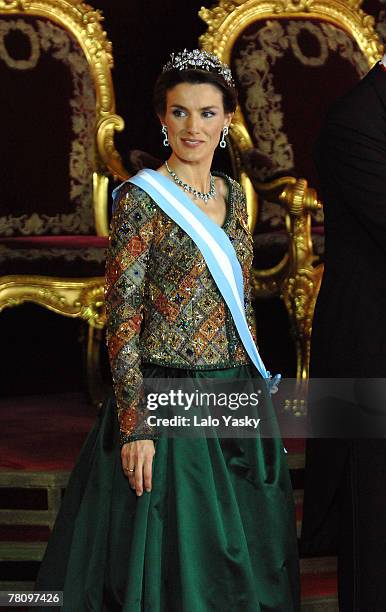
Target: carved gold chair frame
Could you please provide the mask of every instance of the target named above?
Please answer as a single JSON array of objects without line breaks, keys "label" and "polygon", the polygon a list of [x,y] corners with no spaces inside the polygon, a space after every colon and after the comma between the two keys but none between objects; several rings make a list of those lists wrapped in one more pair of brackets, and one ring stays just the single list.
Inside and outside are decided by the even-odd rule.
[{"label": "carved gold chair frame", "polygon": [[[277,265],[267,270],[253,270],[252,276],[256,297],[281,295],[287,309],[296,346],[297,362],[298,399],[291,406],[295,413],[302,413],[306,409],[304,400],[309,372],[310,344],[313,313],[323,273],[323,264],[314,265],[317,258],[313,251],[311,236],[311,212],[321,207],[316,191],[308,185],[307,179],[290,176],[281,177],[269,183],[252,183],[242,164],[242,153],[254,147],[242,109],[238,107],[233,120],[230,132],[233,162],[240,181],[246,191],[250,229],[254,228],[258,210],[258,195],[284,207],[286,228],[289,236],[289,250]],[[234,0],[221,0],[212,9],[202,8],[199,14],[208,27],[207,32],[200,37],[201,48],[214,53],[224,62],[230,63],[234,45],[243,30],[258,20],[281,18],[311,18],[326,21],[343,29],[355,40],[366,59],[370,68],[382,55],[382,46],[374,28],[374,19],[360,9],[361,0]]]},{"label": "carved gold chair frame", "polygon": [[[96,103],[96,114],[95,137],[97,160],[93,175],[89,177],[92,182],[93,205],[96,234],[100,236],[107,236],[109,231],[108,208],[108,189],[109,175],[123,180],[128,177],[114,144],[114,133],[124,129],[124,120],[115,113],[115,103],[111,72],[113,66],[112,47],[101,25],[103,18],[101,12],[84,3],[73,0],[22,0],[8,1],[0,0],[0,15],[41,16],[59,25],[74,37],[85,55],[95,89]],[[104,277],[74,278],[64,278],[25,274],[4,276],[0,278],[0,310],[27,302],[36,303],[64,316],[81,318],[88,323],[87,362],[88,381],[91,390],[95,388],[100,336],[105,322],[104,297]]]}]

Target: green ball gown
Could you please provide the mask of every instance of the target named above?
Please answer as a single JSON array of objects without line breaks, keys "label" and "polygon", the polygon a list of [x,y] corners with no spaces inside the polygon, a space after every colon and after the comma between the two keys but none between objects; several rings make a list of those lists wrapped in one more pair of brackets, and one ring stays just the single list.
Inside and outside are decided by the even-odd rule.
[{"label": "green ball gown", "polygon": [[[138,498],[122,470],[120,430],[128,429],[117,408],[129,394],[136,398],[135,382],[141,379],[186,378],[200,386],[208,379],[243,382],[243,391],[252,393],[259,373],[248,361],[224,302],[195,243],[155,203],[143,189],[125,182],[117,191],[106,270],[107,337],[116,395],[106,402],[86,440],[72,473],[37,579],[36,590],[60,590],[64,592],[63,612],[299,612],[299,576],[293,496],[285,454],[268,390],[255,409],[265,425],[260,437],[158,437],[153,464],[153,489]],[[245,197],[239,185],[224,175],[228,190],[227,217],[223,225],[243,270],[247,320],[254,326],[249,277],[253,255],[253,242],[248,229]],[[140,340],[140,354],[137,346],[142,304],[147,319]],[[199,355],[192,349],[202,343]]]},{"label": "green ball gown", "polygon": [[[268,393],[259,412],[273,437],[241,438],[170,438],[162,435],[156,442],[156,453],[153,460],[153,489],[139,497],[130,487],[122,469],[119,440],[119,427],[114,398],[106,402],[86,440],[71,475],[55,525],[37,579],[35,590],[62,590],[64,594],[63,612],[294,612],[300,611],[297,545],[292,489],[284,450]],[[156,366],[147,367],[145,375],[157,378],[187,376],[201,378],[243,379],[248,393],[248,381],[259,375],[253,366],[242,366],[220,370],[186,371]],[[44,612],[51,608],[39,608]]]}]

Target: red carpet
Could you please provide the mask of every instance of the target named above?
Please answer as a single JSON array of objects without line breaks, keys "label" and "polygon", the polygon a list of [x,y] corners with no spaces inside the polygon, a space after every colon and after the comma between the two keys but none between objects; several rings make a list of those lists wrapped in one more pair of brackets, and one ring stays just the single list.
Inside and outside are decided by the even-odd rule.
[{"label": "red carpet", "polygon": [[312,599],[335,596],[337,592],[337,580],[335,572],[328,572],[322,573],[315,574],[311,573],[302,575],[302,600],[308,598]]},{"label": "red carpet", "polygon": [[84,395],[79,393],[67,394],[9,398],[0,400],[0,428],[2,433],[0,441],[0,469],[7,470],[29,470],[36,471],[71,470],[87,434],[93,425],[96,415],[96,409],[90,405]]}]

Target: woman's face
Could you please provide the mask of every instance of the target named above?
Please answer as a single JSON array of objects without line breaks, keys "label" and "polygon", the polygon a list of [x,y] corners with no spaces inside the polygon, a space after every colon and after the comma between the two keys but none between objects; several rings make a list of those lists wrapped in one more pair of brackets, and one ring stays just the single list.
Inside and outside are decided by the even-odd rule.
[{"label": "woman's face", "polygon": [[183,161],[194,163],[205,161],[211,162],[215,150],[219,142],[223,126],[229,126],[233,114],[224,112],[222,92],[215,86],[210,84],[200,84],[180,83],[167,92],[166,109],[165,116],[160,118],[162,124],[167,126],[169,143],[175,155]]}]

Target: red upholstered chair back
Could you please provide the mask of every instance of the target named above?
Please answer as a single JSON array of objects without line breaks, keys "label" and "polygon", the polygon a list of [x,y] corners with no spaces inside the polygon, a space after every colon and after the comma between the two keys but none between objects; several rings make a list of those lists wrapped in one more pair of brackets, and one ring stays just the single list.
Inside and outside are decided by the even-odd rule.
[{"label": "red upholstered chair back", "polygon": [[111,44],[101,26],[102,14],[79,0],[31,0],[27,3],[0,3],[0,107],[3,117],[0,144],[0,277],[12,275],[40,275],[60,277],[84,277],[103,276],[108,230],[108,183],[111,176],[121,179],[128,178],[114,144],[114,131],[123,129],[123,120],[116,114],[111,72],[113,62]]},{"label": "red upholstered chair back", "polygon": [[368,61],[353,38],[341,28],[322,20],[285,17],[281,18],[257,20],[241,33],[232,49],[231,63],[240,97],[240,106],[254,145],[253,151],[246,159],[250,173],[257,181],[267,181],[281,175],[289,175],[306,178],[315,188],[318,184],[312,157],[313,149],[325,113],[334,101],[352,87],[368,71]]},{"label": "red upholstered chair back", "polygon": [[0,183],[0,236],[66,235],[71,234],[92,235],[96,233],[93,203],[93,190],[92,179],[97,163],[95,138],[96,116],[96,95],[89,64],[84,52],[74,37],[59,24],[41,16],[4,14],[0,18],[0,106],[3,118],[0,145],[0,162],[2,179]]},{"label": "red upholstered chair back", "polygon": [[[240,99],[240,108],[253,143],[253,147],[242,152],[242,163],[253,183],[270,181],[280,176],[304,177],[312,187],[319,191],[319,183],[313,160],[313,151],[325,114],[334,101],[349,90],[365,75],[369,68],[368,60],[350,34],[341,27],[321,19],[298,17],[278,17],[274,19],[259,19],[246,28],[237,39],[232,49],[231,64],[236,81]],[[256,261],[258,267],[268,267],[278,262],[287,248],[287,238],[284,232],[275,233],[285,228],[285,210],[274,202],[261,197],[256,226]],[[316,229],[313,233],[314,251],[319,255],[323,254],[324,242],[320,231]],[[323,224],[323,212],[312,213],[312,225],[314,229]]]},{"label": "red upholstered chair back", "polygon": [[[218,6],[211,9],[202,9],[200,14],[210,27],[201,40],[204,49],[215,51],[224,61],[230,63],[239,94],[239,106],[231,132],[237,172],[248,188],[247,175],[260,197],[253,217],[257,220],[254,228],[256,249],[255,267],[267,269],[277,264],[285,255],[289,248],[285,219],[286,209],[277,199],[265,196],[267,190],[261,188],[261,183],[269,183],[279,177],[304,178],[310,187],[319,191],[319,183],[313,159],[314,147],[327,111],[333,102],[353,87],[366,73],[379,55],[379,42],[371,28],[371,17],[366,17],[359,9],[360,0],[301,0],[294,2],[287,0],[242,0],[234,6],[220,0]],[[320,210],[312,213],[313,238],[316,252],[321,255],[323,249],[322,228],[324,215]]]}]

